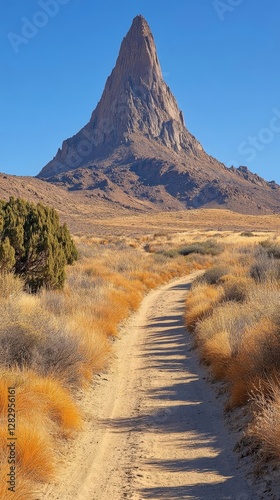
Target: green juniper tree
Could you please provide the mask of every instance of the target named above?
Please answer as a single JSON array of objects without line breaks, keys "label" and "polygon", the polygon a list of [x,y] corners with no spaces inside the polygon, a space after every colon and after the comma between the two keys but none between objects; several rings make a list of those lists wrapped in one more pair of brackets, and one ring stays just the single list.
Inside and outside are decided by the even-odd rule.
[{"label": "green juniper tree", "polygon": [[66,225],[60,225],[59,218],[55,210],[45,206],[40,203],[36,205],[20,199],[11,198],[8,202],[0,201],[0,271],[11,270],[23,277],[30,290],[34,292],[44,286],[51,289],[62,288],[65,280],[65,264],[72,264],[77,258],[77,251]]}]

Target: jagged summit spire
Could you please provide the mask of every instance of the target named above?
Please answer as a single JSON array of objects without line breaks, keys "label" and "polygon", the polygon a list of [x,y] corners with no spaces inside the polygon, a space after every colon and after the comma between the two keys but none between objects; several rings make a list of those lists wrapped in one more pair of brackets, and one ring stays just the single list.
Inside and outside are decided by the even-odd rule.
[{"label": "jagged summit spire", "polygon": [[144,17],[140,14],[134,18],[130,29],[128,33],[128,36],[132,31],[132,36],[138,38],[139,40],[141,36],[145,38],[150,37],[153,41],[153,45],[155,45],[151,29],[150,28],[148,23]]},{"label": "jagged summit spire", "polygon": [[[130,28],[121,45],[115,67],[107,80],[103,94],[99,103],[92,115],[90,123],[95,127],[101,122],[113,124],[111,135],[112,143],[115,142],[115,146],[128,142],[132,134],[137,134],[171,148],[176,152],[185,149],[189,151],[201,146],[186,130],[182,113],[179,109],[175,98],[164,81],[158,57],[155,42],[150,28],[143,15],[138,15],[134,19]],[[104,133],[108,144],[108,134]]]},{"label": "jagged summit spire", "polygon": [[133,20],[132,25],[130,29],[134,28],[138,29],[140,28],[146,36],[147,34],[151,33],[151,31],[147,22],[145,18],[140,14],[138,14]]},{"label": "jagged summit spire", "polygon": [[122,42],[118,58],[116,64],[117,71],[121,74],[123,78],[130,78],[131,82],[135,84],[145,83],[150,87],[155,79],[162,79],[162,74],[157,55],[157,52],[153,36],[150,28],[147,22],[143,16],[139,15],[134,18],[130,29]]}]

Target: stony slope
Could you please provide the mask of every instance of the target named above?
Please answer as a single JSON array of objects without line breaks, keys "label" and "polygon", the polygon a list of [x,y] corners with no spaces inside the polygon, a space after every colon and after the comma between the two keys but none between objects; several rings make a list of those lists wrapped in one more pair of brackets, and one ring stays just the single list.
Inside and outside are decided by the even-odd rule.
[{"label": "stony slope", "polygon": [[114,202],[106,198],[106,194],[101,188],[93,190],[67,190],[50,183],[30,177],[22,177],[0,174],[0,199],[7,199],[11,196],[23,198],[33,202],[40,202],[52,206],[58,211],[62,221],[67,223],[72,233],[79,234],[91,234],[99,237],[131,235],[145,235],[149,233],[158,233],[189,232],[195,229],[208,230],[262,231],[268,229],[272,231],[279,230],[280,224],[280,215],[251,215],[238,213],[223,209],[208,209],[173,211],[163,211],[155,204],[127,197],[128,208],[116,199]]},{"label": "stony slope", "polygon": [[0,199],[7,200],[12,196],[19,197],[34,203],[40,202],[53,207],[58,211],[62,221],[67,223],[72,232],[95,233],[96,223],[99,228],[98,234],[102,235],[102,220],[110,218],[113,214],[117,217],[122,217],[148,210],[146,208],[142,209],[142,205],[131,202],[129,209],[116,200],[115,202],[109,201],[97,190],[94,194],[89,191],[72,192],[55,185],[32,177],[24,176],[13,176],[0,173]]}]

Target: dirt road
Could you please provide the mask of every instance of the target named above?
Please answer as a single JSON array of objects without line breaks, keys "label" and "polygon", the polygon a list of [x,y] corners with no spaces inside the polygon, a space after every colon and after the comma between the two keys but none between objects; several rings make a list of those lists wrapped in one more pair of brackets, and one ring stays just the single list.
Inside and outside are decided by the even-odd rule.
[{"label": "dirt road", "polygon": [[129,321],[116,344],[116,357],[109,371],[86,397],[87,423],[85,430],[69,452],[66,466],[56,485],[45,488],[38,498],[53,500],[145,500],[180,500],[184,499],[245,500],[256,498],[238,467],[237,458],[232,450],[234,444],[224,424],[222,407],[209,383],[205,379],[206,372],[198,364],[191,340],[187,334],[183,325],[184,299],[193,276],[177,280],[150,293],[144,300],[140,309]]}]

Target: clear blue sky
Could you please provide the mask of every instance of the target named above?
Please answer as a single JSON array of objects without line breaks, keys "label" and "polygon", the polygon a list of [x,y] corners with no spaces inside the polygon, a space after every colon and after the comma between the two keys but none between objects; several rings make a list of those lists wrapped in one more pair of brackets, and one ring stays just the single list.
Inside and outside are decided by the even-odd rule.
[{"label": "clear blue sky", "polygon": [[[35,175],[55,154],[62,141],[77,132],[88,120],[100,97],[107,77],[114,66],[122,39],[130,27],[133,17],[141,12],[146,18],[153,32],[166,81],[175,95],[184,114],[187,127],[198,139],[208,153],[227,164],[245,165],[268,180],[280,181],[280,28],[280,0],[95,0],[50,0],[48,13],[42,14],[49,0],[12,0],[2,4],[0,25],[1,45],[1,72],[0,91],[1,113],[0,144],[0,171],[20,175]],[[26,19],[33,24],[27,30]],[[34,29],[34,23],[45,26]]]}]

